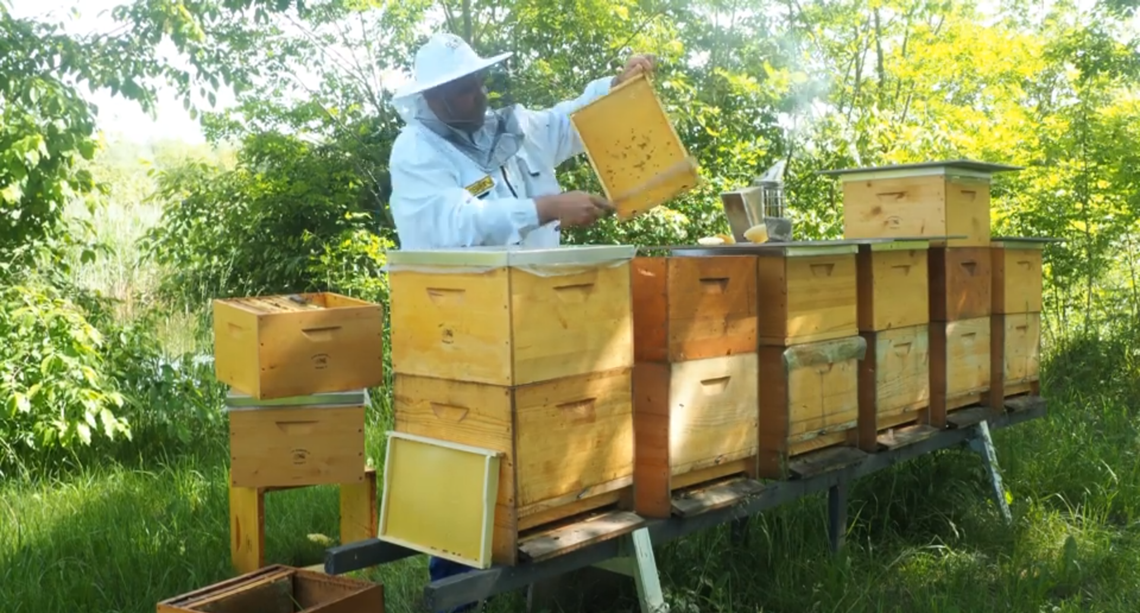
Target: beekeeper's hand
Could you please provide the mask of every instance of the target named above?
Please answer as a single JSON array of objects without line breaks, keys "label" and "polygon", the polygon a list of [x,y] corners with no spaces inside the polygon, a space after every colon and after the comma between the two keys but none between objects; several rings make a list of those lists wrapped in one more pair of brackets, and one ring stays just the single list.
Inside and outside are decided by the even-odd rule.
[{"label": "beekeeper's hand", "polygon": [[603,198],[599,196],[580,191],[575,191],[536,198],[536,206],[540,224],[545,224],[558,219],[563,227],[579,227],[592,225],[598,219],[609,214],[614,211],[613,205]]},{"label": "beekeeper's hand", "polygon": [[652,74],[656,66],[656,56],[652,54],[635,54],[629,58],[623,70],[612,82],[612,86],[616,86],[638,74],[643,73],[647,75]]}]

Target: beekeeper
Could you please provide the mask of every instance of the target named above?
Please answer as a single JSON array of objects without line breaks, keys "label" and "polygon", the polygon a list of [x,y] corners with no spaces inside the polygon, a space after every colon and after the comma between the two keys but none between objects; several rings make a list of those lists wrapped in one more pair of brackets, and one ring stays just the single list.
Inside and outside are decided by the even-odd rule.
[{"label": "beekeeper", "polygon": [[633,55],[618,76],[591,81],[581,96],[545,110],[530,110],[519,105],[490,111],[484,81],[487,69],[511,56],[510,52],[483,59],[458,36],[444,33],[434,35],[416,52],[413,79],[397,92],[393,102],[406,125],[393,144],[390,160],[392,191],[390,204],[401,248],[410,250],[515,245],[546,247],[559,246],[561,227],[588,226],[613,210],[612,205],[599,196],[578,191],[563,192],[555,176],[555,167],[585,150],[569,118],[571,112],[608,93],[609,89],[642,71],[653,71],[653,56]]}]

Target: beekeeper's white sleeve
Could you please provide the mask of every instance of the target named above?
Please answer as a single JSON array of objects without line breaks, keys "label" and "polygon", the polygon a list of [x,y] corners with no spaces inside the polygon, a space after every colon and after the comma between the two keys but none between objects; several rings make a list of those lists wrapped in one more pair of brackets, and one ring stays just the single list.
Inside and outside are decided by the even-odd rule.
[{"label": "beekeeper's white sleeve", "polygon": [[[457,248],[481,245],[507,245],[520,241],[539,225],[534,199],[503,196],[498,188],[481,200],[467,191],[461,177],[461,170],[472,163],[457,150],[442,152],[439,144],[428,141],[434,136],[421,133],[422,128],[404,130],[393,145],[389,169],[393,189],[390,206],[402,248],[410,250]],[[582,96],[542,111],[526,111],[525,131],[529,149],[542,156],[543,170],[553,174],[555,166],[583,151],[581,142],[569,119],[569,113],[608,92],[611,78],[592,81]]]}]

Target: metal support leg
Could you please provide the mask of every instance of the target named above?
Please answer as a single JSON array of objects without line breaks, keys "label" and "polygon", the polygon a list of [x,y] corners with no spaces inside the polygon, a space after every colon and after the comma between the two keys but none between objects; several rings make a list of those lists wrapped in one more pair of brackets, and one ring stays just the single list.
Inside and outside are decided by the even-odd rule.
[{"label": "metal support leg", "polygon": [[847,525],[847,498],[848,482],[841,479],[837,484],[830,486],[828,493],[828,508],[830,549],[833,554],[839,553],[844,544]]},{"label": "metal support leg", "polygon": [[749,534],[749,529],[748,517],[733,520],[730,525],[730,533],[733,546],[743,546],[747,545]]},{"label": "metal support leg", "polygon": [[989,475],[995,501],[1006,523],[1012,523],[1012,514],[1006,498],[990,430],[987,421],[982,421],[975,426],[977,435],[969,439],[969,447],[980,456]]},{"label": "metal support leg", "polygon": [[613,572],[633,577],[639,598],[641,613],[667,613],[668,609],[664,600],[648,528],[641,528],[622,538],[619,557],[597,564],[596,567]]}]

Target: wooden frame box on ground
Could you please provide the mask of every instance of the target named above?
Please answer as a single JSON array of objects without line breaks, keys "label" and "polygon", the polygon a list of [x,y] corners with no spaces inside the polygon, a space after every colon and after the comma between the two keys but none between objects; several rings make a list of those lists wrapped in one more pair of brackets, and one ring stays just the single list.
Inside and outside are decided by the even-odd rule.
[{"label": "wooden frame box on ground", "polygon": [[931,322],[930,327],[930,392],[931,396],[930,421],[934,427],[945,427],[948,412],[961,408],[985,402],[991,383],[991,317],[985,317],[947,322]]},{"label": "wooden frame box on ground", "polygon": [[367,389],[350,392],[338,392],[261,401],[241,393],[228,393],[226,401],[230,441],[230,485],[240,487],[304,486],[326,484],[361,483],[364,478],[364,414],[369,401]]},{"label": "wooden frame box on ground", "polygon": [[911,424],[930,425],[930,367],[929,324],[863,333],[867,346],[866,356],[859,367],[859,447],[868,452],[876,450],[879,433],[885,430]]},{"label": "wooden frame box on ground", "polygon": [[1022,170],[1018,167],[967,160],[952,160],[826,171],[820,174],[835,176],[842,182],[844,217],[844,236],[849,239],[966,235],[965,237],[934,241],[931,246],[980,247],[988,246],[990,241],[990,191],[992,175],[996,172]]},{"label": "wooden frame box on ground", "polygon": [[988,316],[992,310],[992,249],[980,247],[957,248],[932,247],[929,254],[930,322],[944,322],[971,319]]},{"label": "wooden frame box on ground", "polygon": [[580,138],[589,161],[603,187],[607,199],[614,203],[620,217],[626,219],[645,212],[694,188],[700,181],[696,163],[686,150],[656,94],[651,80],[646,75],[638,75],[614,88],[607,94],[571,113],[571,121]]},{"label": "wooden frame box on ground", "polygon": [[220,299],[213,302],[215,349],[215,370],[218,380],[239,391],[259,399],[270,399],[374,387],[383,383],[382,350],[383,310],[380,305],[330,293]]},{"label": "wooden frame box on ground", "polygon": [[395,431],[502,453],[491,557],[496,564],[516,564],[521,553],[527,556],[526,536],[553,522],[620,503],[631,505],[634,455],[631,368],[619,368],[518,386],[502,386],[400,374],[395,377]]},{"label": "wooden frame box on ground", "polygon": [[757,471],[759,369],[756,352],[738,355],[673,363],[639,362],[634,369],[635,495],[635,512],[646,517],[669,517],[672,512],[673,494],[679,489],[742,473],[755,478]]},{"label": "wooden frame box on ground", "polygon": [[749,255],[757,256],[757,333],[759,346],[788,346],[850,337],[858,335],[856,261],[857,243],[849,241],[803,241],[782,243],[746,244],[672,248],[674,255],[687,257]]},{"label": "wooden frame box on ground", "polygon": [[502,386],[517,386],[633,366],[630,264],[636,248],[620,246],[580,246],[551,249],[503,248],[477,248],[429,251],[394,251],[389,254],[392,368],[396,373]]},{"label": "wooden frame box on ground", "polygon": [[638,257],[633,260],[632,271],[634,353],[636,362],[678,362],[755,352],[757,344],[757,258],[753,256],[704,257]]},{"label": "wooden frame box on ground", "polygon": [[854,337],[787,347],[761,347],[758,353],[760,390],[759,395],[759,477],[781,479],[788,477],[788,461],[801,454],[839,445],[858,446],[859,395],[858,390],[859,362],[865,358],[867,347],[864,337]]},{"label": "wooden frame box on ground", "polygon": [[860,242],[857,260],[858,327],[860,332],[872,332],[923,325],[930,321],[930,300],[928,255],[930,239],[868,239]]},{"label": "wooden frame box on ground", "polygon": [[383,613],[385,605],[383,585],[339,576],[334,576],[281,565],[273,565],[186,594],[157,603],[157,613],[243,613],[262,612],[285,613]]}]

